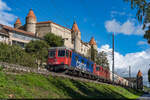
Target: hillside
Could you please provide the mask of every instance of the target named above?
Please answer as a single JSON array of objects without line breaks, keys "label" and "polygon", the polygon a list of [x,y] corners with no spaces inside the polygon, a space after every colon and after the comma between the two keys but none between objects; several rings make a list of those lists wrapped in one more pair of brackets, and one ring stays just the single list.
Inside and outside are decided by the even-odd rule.
[{"label": "hillside", "polygon": [[106,84],[99,84],[87,82],[83,82],[66,78],[58,77],[50,76],[52,75],[47,76],[31,73],[18,74],[10,73],[9,74],[5,72],[1,71],[0,72],[0,98],[81,98],[79,99],[84,98],[129,98],[131,99],[139,97],[142,93],[137,92],[131,89],[128,90],[118,86],[114,86]]}]

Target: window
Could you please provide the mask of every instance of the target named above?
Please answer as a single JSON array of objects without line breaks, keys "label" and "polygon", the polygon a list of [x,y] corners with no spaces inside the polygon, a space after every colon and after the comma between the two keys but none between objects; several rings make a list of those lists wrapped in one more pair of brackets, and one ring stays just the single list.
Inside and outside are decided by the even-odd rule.
[{"label": "window", "polygon": [[89,68],[89,62],[87,62],[87,68]]},{"label": "window", "polygon": [[65,50],[58,50],[58,57],[64,57],[65,55]]},{"label": "window", "polygon": [[14,41],[13,39],[12,44],[21,46],[23,49],[25,47],[25,43],[17,41]]},{"label": "window", "polygon": [[84,60],[82,58],[81,62],[84,63]]},{"label": "window", "polygon": [[57,51],[50,51],[49,53],[49,57],[51,57],[51,58],[55,56],[56,52]]},{"label": "window", "polygon": [[69,57],[69,52],[70,51],[66,50],[66,57]]},{"label": "window", "polygon": [[91,67],[93,68],[94,65],[92,63]]},{"label": "window", "polygon": [[70,59],[72,57],[72,53],[70,51]]},{"label": "window", "polygon": [[101,69],[98,67],[96,67],[96,71],[99,71]]}]

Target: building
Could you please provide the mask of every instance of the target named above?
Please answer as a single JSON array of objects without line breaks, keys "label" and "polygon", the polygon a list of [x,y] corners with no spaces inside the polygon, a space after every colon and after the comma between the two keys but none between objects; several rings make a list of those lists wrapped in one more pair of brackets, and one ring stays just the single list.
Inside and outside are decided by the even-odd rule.
[{"label": "building", "polygon": [[137,85],[137,89],[143,89],[143,77],[141,71],[139,70],[137,74],[137,80],[136,81]]},{"label": "building", "polygon": [[39,40],[40,38],[34,36],[32,32],[29,32],[25,31],[15,28],[10,27],[5,25],[0,24],[0,41],[4,43],[12,45],[13,44],[17,44],[21,46],[23,49],[25,45],[26,44],[32,40]]},{"label": "building", "polygon": [[136,77],[123,77],[128,80],[134,84],[134,88],[141,89],[142,91],[143,87],[143,77],[141,71],[139,70]]},{"label": "building", "polygon": [[22,30],[24,32],[28,33],[34,37],[44,38],[42,37],[45,36],[48,32],[49,34],[49,32],[62,37],[64,41],[64,46],[72,49],[79,53],[85,55],[83,56],[89,57],[91,56],[91,52],[90,50],[92,45],[97,51],[97,45],[93,37],[91,39],[87,44],[87,42],[83,42],[81,39],[81,33],[76,22],[73,23],[72,29],[67,28],[55,23],[51,21],[49,21],[37,22],[36,16],[35,15],[32,9],[30,9],[30,10],[27,16],[26,15],[26,20],[24,25],[22,25],[20,19],[18,18],[15,23],[14,25],[14,29],[19,31]]}]

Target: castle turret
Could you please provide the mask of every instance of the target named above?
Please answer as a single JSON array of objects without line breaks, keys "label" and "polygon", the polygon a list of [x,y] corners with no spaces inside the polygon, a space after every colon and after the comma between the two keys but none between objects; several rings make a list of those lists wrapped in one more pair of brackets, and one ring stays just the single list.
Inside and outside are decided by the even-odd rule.
[{"label": "castle turret", "polygon": [[90,45],[93,46],[94,49],[97,50],[97,45],[94,39],[94,38],[93,36],[89,42]]},{"label": "castle turret", "polygon": [[26,18],[26,31],[34,33],[36,33],[36,24],[37,20],[36,22],[36,17],[32,9],[31,8]]},{"label": "castle turret", "polygon": [[97,51],[97,45],[94,39],[94,38],[93,36],[89,42],[90,47],[91,45],[91,60],[96,61]]},{"label": "castle turret", "polygon": [[72,40],[74,44],[74,49],[75,51],[80,53],[81,49],[81,33],[75,21],[72,27],[72,39],[74,40]]},{"label": "castle turret", "polygon": [[143,89],[143,77],[141,71],[139,70],[137,74],[137,88],[139,89]]},{"label": "castle turret", "polygon": [[18,28],[22,26],[21,23],[20,19],[18,17],[14,25],[14,28]]}]

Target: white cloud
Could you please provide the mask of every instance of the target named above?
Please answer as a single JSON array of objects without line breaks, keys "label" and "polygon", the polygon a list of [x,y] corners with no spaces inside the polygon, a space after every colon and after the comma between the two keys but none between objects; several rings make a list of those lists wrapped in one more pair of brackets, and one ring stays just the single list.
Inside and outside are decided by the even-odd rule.
[{"label": "white cloud", "polygon": [[3,24],[10,26],[12,26],[11,22],[15,22],[14,21],[16,18],[16,16],[12,14],[7,12],[7,11],[11,11],[11,8],[7,6],[7,4],[1,0],[0,1],[0,23]]},{"label": "white cloud", "polygon": [[139,45],[147,45],[149,44],[145,41],[140,41],[136,44]]},{"label": "white cloud", "polygon": [[135,25],[135,23],[134,19],[130,20],[125,21],[127,22],[121,23],[118,21],[115,20],[117,19],[112,19],[114,20],[109,20],[105,22],[105,27],[108,32],[114,32],[118,34],[133,35],[133,34],[136,35],[143,35],[144,33],[144,31],[142,29],[142,25]]},{"label": "white cloud", "polygon": [[[150,67],[149,65],[150,63],[150,49],[147,49],[147,50],[139,52],[133,53],[128,53],[125,55],[120,54],[120,53],[115,51],[115,56],[114,54],[115,60],[115,70],[119,75],[124,76],[128,76],[128,70],[130,65],[131,67],[131,72],[132,77],[136,77],[138,70],[142,70],[141,71],[143,74],[144,78],[144,82],[145,86],[147,83],[145,82],[149,81],[147,79],[147,72]],[[105,51],[108,55],[107,57],[109,61],[110,65],[110,70],[112,70],[112,58],[111,54],[112,48],[109,48],[111,47],[107,44],[102,46],[100,46],[102,47],[98,49],[99,53],[101,51]],[[122,72],[126,72],[126,74],[124,73]]]},{"label": "white cloud", "polygon": [[123,12],[115,11],[111,11],[110,13],[112,18],[116,16],[123,16],[127,13]]}]

